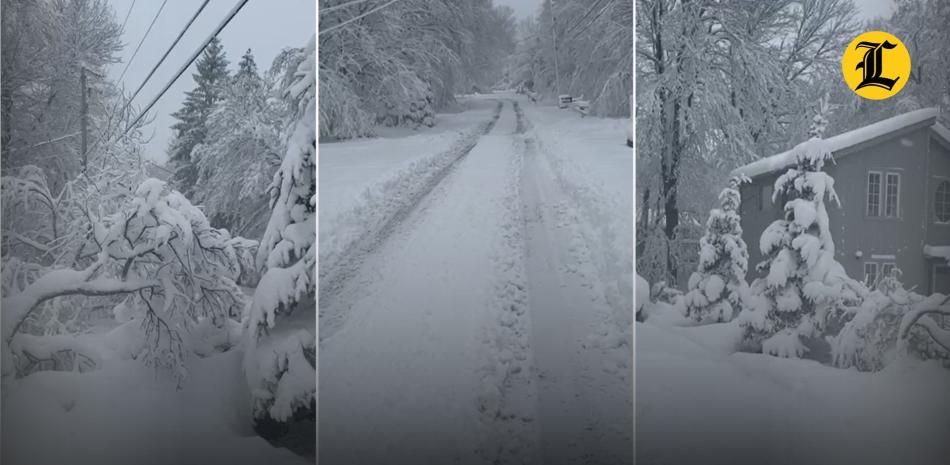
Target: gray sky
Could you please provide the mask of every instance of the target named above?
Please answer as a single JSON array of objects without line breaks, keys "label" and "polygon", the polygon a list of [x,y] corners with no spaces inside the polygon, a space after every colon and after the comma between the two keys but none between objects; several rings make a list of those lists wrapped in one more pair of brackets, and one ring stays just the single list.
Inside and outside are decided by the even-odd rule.
[{"label": "gray sky", "polygon": [[535,15],[543,0],[494,0],[494,3],[498,5],[505,5],[511,7],[515,12],[515,16],[520,19]]},{"label": "gray sky", "polygon": [[863,19],[872,19],[878,17],[889,17],[893,14],[894,0],[859,0],[854,2]]},{"label": "gray sky", "polygon": [[[233,72],[244,52],[250,47],[260,70],[268,69],[272,61],[284,47],[303,47],[315,32],[315,0],[250,0],[219,36]],[[197,0],[169,0],[122,80],[128,92],[135,90],[200,5]],[[215,0],[210,2],[173,51],[136,98],[134,105],[142,108],[155,96],[186,60],[234,6],[238,0]],[[148,134],[155,130],[155,135],[146,148],[146,157],[162,163],[167,157],[165,150],[172,135],[170,127],[175,121],[170,114],[179,108],[184,98],[184,92],[193,89],[191,74],[196,71],[194,63],[149,112],[156,117],[146,129]],[[118,78],[162,3],[158,0],[139,0],[134,3],[123,37],[125,47],[120,55],[123,62],[109,68],[109,75],[114,79]],[[109,0],[113,7],[117,20],[121,24],[134,0]]]}]

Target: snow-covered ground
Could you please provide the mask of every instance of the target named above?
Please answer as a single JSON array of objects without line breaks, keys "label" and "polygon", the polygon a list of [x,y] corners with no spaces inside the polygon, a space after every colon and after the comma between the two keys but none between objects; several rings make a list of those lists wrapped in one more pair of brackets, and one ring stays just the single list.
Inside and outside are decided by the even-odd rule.
[{"label": "snow-covered ground", "polygon": [[[631,250],[632,222],[602,217],[600,202],[610,209],[632,197],[630,149],[624,146],[625,122],[581,117],[552,107],[537,107],[515,94],[475,96],[469,116],[475,121],[490,119],[496,100],[504,103],[493,129],[441,171],[430,190],[388,189],[412,199],[389,199],[396,213],[359,248],[337,249],[341,237],[353,235],[324,222],[331,214],[321,211],[321,258],[343,249],[363,255],[331,287],[321,289],[320,404],[320,459],[336,463],[563,463],[621,464],[632,462],[632,404],[630,330],[633,291],[618,284],[624,274],[632,276]],[[382,191],[394,177],[422,179],[430,165],[409,163],[367,167],[363,176],[355,165],[351,173],[370,191]],[[340,168],[322,158],[329,145],[321,146],[321,209],[337,195],[323,180]],[[339,213],[372,205],[373,196],[339,196],[361,207],[329,207]],[[341,269],[321,260],[321,277],[338,273]],[[424,158],[445,149],[443,144],[418,155]],[[325,250],[323,239],[339,234]]]},{"label": "snow-covered ground", "polygon": [[[176,389],[176,381],[135,360],[123,360],[118,353],[103,349],[106,359],[100,370],[88,372],[40,371],[18,380],[5,376],[3,387],[3,433],[2,462],[42,465],[78,464],[138,464],[149,465],[225,463],[230,464],[305,464],[311,462],[285,449],[273,447],[251,429],[250,398],[241,368],[242,353],[235,350],[196,360],[190,367],[190,376],[181,390]],[[110,336],[97,338],[108,341]]]},{"label": "snow-covered ground", "polygon": [[647,321],[636,325],[636,455],[638,464],[763,464],[786,465],[891,464],[944,465],[950,455],[950,423],[946,422],[950,406],[950,373],[937,362],[919,362],[905,358],[877,374],[828,367],[813,361],[734,352],[741,332],[736,322],[693,327],[668,327]]}]

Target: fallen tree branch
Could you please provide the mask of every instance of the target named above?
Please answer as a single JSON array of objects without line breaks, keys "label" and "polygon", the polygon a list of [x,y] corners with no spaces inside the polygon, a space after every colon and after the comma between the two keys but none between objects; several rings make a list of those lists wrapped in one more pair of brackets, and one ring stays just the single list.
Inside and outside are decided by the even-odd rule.
[{"label": "fallen tree branch", "polygon": [[159,287],[160,283],[156,281],[133,280],[127,281],[111,278],[93,278],[104,262],[100,260],[83,270],[61,269],[52,271],[44,275],[31,284],[21,292],[2,299],[3,317],[3,337],[8,345],[23,323],[38,306],[49,299],[67,295],[101,296],[126,294],[149,288]]}]

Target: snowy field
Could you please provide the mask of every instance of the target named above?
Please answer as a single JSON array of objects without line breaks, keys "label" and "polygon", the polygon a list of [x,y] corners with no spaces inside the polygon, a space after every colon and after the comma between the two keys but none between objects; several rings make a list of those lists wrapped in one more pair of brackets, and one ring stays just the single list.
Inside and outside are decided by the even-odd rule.
[{"label": "snowy field", "polygon": [[946,422],[950,407],[950,373],[938,363],[903,359],[879,373],[864,373],[825,366],[813,361],[734,352],[741,333],[736,322],[694,327],[666,327],[648,322],[636,325],[636,455],[638,465],[656,465],[695,463],[711,464],[830,465],[849,464],[872,465],[943,465],[950,452],[950,423]]},{"label": "snowy field", "polygon": [[[346,171],[353,181],[340,189],[321,183],[321,245],[321,259],[348,250],[347,261],[321,261],[321,276],[333,285],[321,288],[320,459],[345,463],[566,463],[623,464],[632,461],[630,350],[631,291],[620,284],[624,274],[631,276],[631,223],[621,217],[605,223],[602,209],[632,198],[630,150],[623,144],[628,122],[591,118],[551,107],[539,107],[511,92],[468,97],[469,110],[451,117],[473,123],[466,129],[386,140],[380,139],[321,145],[321,180]],[[368,157],[384,163],[346,164],[346,153],[372,146],[379,150]],[[399,179],[433,180],[425,189],[402,188]],[[369,228],[345,230],[347,222],[363,215]],[[374,192],[398,194],[380,203]],[[445,162],[418,162],[442,156]]]}]

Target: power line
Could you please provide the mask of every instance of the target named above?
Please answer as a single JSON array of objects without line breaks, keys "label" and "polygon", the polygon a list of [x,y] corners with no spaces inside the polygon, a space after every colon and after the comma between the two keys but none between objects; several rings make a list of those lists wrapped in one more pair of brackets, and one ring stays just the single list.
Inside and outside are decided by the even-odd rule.
[{"label": "power line", "polygon": [[123,135],[128,133],[145,115],[157,102],[198,57],[207,46],[227,25],[249,0],[240,0],[235,6],[228,14],[228,15],[196,50],[185,64],[181,67],[175,75],[151,101],[144,109],[126,128]]},{"label": "power line", "polygon": [[392,0],[387,3],[375,8],[368,11],[362,14],[348,20],[335,25],[331,27],[320,31],[319,34],[320,35],[331,32],[344,26],[385,8],[395,3],[400,0]]},{"label": "power line", "polygon": [[121,30],[125,31],[124,30],[131,13],[135,5],[135,0],[133,0],[126,15],[121,27]]},{"label": "power line", "polygon": [[165,52],[158,62],[154,66],[143,81],[127,101],[126,106],[127,108],[154,74],[183,36],[210,1],[211,0],[204,0],[204,1],[175,39]]},{"label": "power line", "polygon": [[[149,73],[130,97],[126,101],[119,113],[123,112],[130,107],[134,99],[144,87],[180,40],[203,10],[211,0],[205,0],[181,31],[173,42],[168,48],[158,62],[153,67]],[[109,116],[110,126],[119,108],[120,102],[116,102]]]},{"label": "power line", "polygon": [[364,3],[370,0],[354,0],[349,2],[338,5],[327,7],[322,8],[318,8],[319,13],[328,13],[340,9],[346,8],[357,4]]},{"label": "power line", "polygon": [[153,18],[148,28],[130,58],[127,62],[125,67],[117,80],[120,83],[129,67],[131,63],[134,59],[152,29],[152,28],[166,5],[168,0],[164,0],[159,9]]}]

